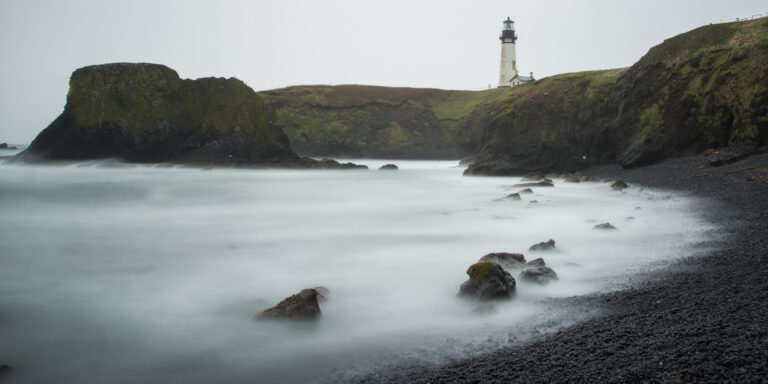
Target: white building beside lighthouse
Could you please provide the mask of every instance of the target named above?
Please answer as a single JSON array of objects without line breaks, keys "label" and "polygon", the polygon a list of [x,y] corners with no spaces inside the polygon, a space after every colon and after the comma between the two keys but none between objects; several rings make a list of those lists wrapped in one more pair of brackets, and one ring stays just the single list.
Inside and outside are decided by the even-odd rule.
[{"label": "white building beside lighthouse", "polygon": [[520,76],[517,69],[516,48],[516,44],[517,36],[514,29],[514,23],[509,17],[503,22],[504,26],[500,38],[502,47],[501,52],[501,57],[499,81],[498,87],[513,87],[520,84],[530,82],[534,82],[533,72],[530,72],[530,76]]}]

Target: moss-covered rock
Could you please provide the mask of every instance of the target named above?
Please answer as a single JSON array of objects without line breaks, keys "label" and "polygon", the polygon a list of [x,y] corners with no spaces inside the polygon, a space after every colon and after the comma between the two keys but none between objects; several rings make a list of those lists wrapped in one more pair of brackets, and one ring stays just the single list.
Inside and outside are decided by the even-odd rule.
[{"label": "moss-covered rock", "polygon": [[299,162],[299,158],[294,154],[284,133],[275,125],[260,96],[239,79],[207,78],[195,80],[181,79],[175,71],[163,65],[140,63],[115,63],[81,68],[72,73],[66,105],[62,114],[36,137],[22,157],[26,159],[71,160],[118,158],[133,162],[165,162],[235,164]]}]

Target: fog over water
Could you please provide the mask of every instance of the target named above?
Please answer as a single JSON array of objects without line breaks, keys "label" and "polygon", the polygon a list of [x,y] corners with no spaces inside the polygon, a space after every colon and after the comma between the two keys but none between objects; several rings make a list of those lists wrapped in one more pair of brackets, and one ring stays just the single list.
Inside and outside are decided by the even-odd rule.
[{"label": "fog over water", "polygon": [[[674,259],[692,255],[716,229],[697,215],[705,203],[687,196],[632,187],[625,192],[611,191],[607,182],[572,184],[557,179],[555,188],[536,188],[521,201],[497,200],[522,188],[513,187],[519,177],[463,177],[455,162],[397,161],[400,171],[376,171],[384,161],[358,160],[372,170],[272,170],[179,168],[90,163],[61,166],[0,165],[0,362],[15,367],[6,382],[166,382],[295,382],[332,380],[395,364],[442,362],[522,341],[534,334],[549,332],[594,314],[593,308],[564,307],[549,299],[602,292],[625,286],[633,274],[660,268]],[[487,252],[523,252],[528,260],[542,256],[561,279],[545,287],[518,282],[516,298],[495,305],[495,314],[472,315],[477,305],[456,298],[467,268]],[[322,317],[316,324],[254,321],[252,316],[304,288],[322,285],[330,289],[330,300],[321,303]],[[531,244],[555,238],[559,252],[528,252]],[[598,223],[610,222],[619,229],[609,232],[592,229]]]}]

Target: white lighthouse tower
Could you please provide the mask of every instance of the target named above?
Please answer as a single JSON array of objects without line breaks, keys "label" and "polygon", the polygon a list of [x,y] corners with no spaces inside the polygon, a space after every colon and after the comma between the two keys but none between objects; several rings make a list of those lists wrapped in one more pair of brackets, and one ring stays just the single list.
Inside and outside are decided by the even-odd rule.
[{"label": "white lighthouse tower", "polygon": [[517,75],[516,58],[516,43],[517,37],[514,28],[514,22],[508,17],[506,21],[503,22],[504,26],[500,37],[501,43],[501,57],[499,81],[498,87],[507,87],[511,86],[511,80]]},{"label": "white lighthouse tower", "polygon": [[518,75],[516,55],[516,44],[517,36],[514,29],[514,22],[508,17],[503,23],[503,29],[500,37],[501,43],[501,57],[499,81],[498,87],[513,87],[522,83],[535,81],[532,71],[529,77]]}]

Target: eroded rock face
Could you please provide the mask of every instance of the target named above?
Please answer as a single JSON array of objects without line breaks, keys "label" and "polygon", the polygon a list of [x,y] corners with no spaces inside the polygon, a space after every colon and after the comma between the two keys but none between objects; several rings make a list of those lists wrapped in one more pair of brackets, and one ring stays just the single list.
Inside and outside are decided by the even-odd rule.
[{"label": "eroded rock face", "polygon": [[476,299],[482,301],[497,299],[506,299],[510,298],[514,295],[516,283],[514,278],[498,264],[489,262],[479,262],[469,267],[467,273],[470,278],[462,284],[458,295],[462,297]]},{"label": "eroded rock face", "polygon": [[300,163],[299,159],[290,148],[288,138],[274,122],[274,118],[264,109],[261,97],[243,82],[235,78],[206,78],[194,80],[181,79],[175,71],[163,65],[140,63],[115,63],[80,68],[71,75],[67,102],[62,114],[36,137],[27,150],[20,155],[21,160],[80,160],[117,158],[132,162],[168,162],[208,164]]},{"label": "eroded rock face", "polygon": [[[570,172],[596,164],[618,163],[625,167],[633,167],[656,162],[666,158],[700,152],[708,148],[739,148],[738,153],[749,154],[768,144],[768,54],[763,37],[768,31],[768,21],[764,18],[749,21],[708,25],[670,38],[655,47],[630,68],[556,75],[516,88],[515,96],[502,101],[484,125],[483,141],[464,174],[503,175],[519,175],[531,172]],[[712,162],[719,165],[720,158]],[[745,99],[739,95],[751,95]]]},{"label": "eroded rock face", "polygon": [[515,269],[519,269],[524,267],[526,262],[524,255],[518,253],[514,253],[499,252],[495,253],[490,253],[485,255],[479,259],[479,262],[487,262],[499,264],[500,266],[506,270]]},{"label": "eroded rock face", "polygon": [[554,270],[547,266],[542,258],[538,258],[528,262],[522,272],[520,273],[519,278],[523,280],[540,284],[548,284],[548,283],[559,279]]},{"label": "eroded rock face", "polygon": [[318,304],[318,291],[315,289],[306,289],[285,299],[275,306],[264,311],[257,316],[257,319],[301,319],[308,320],[315,319],[321,315],[320,308]]},{"label": "eroded rock face", "polygon": [[550,250],[555,249],[555,242],[553,239],[549,239],[548,241],[535,244],[530,247],[529,248],[530,251],[539,251]]}]

